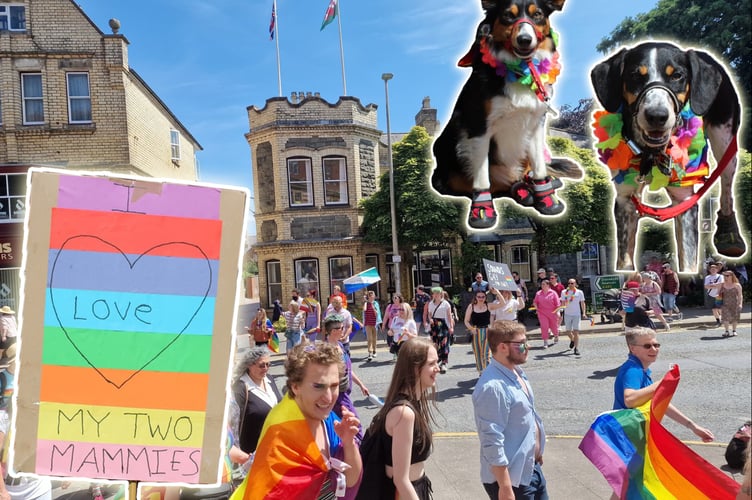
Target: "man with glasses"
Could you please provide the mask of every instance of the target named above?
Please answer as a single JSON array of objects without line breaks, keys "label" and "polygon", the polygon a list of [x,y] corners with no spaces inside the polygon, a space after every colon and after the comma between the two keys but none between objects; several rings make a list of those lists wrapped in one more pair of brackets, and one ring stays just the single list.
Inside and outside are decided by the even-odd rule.
[{"label": "man with glasses", "polygon": [[488,341],[492,355],[491,361],[481,375],[472,394],[475,418],[481,448],[481,480],[490,499],[506,498],[548,500],[546,483],[541,467],[545,441],[545,434],[542,421],[535,409],[532,387],[520,366],[527,361],[528,349],[525,326],[514,321],[496,321],[488,331]]},{"label": "man with glasses", "polygon": [[473,293],[483,292],[485,293],[489,291],[489,283],[483,279],[482,273],[478,272],[475,276],[475,281],[472,283],[471,288]]},{"label": "man with glasses", "polygon": [[[636,408],[651,400],[660,381],[653,382],[649,366],[657,359],[661,345],[656,339],[656,334],[654,330],[642,327],[638,327],[627,332],[625,336],[629,352],[627,361],[619,368],[614,385],[614,401],[613,410]],[[700,427],[678,410],[673,404],[669,404],[665,414],[681,425],[689,429],[705,442],[711,442],[714,438],[710,430]]]},{"label": "man with glasses", "polygon": [[579,341],[580,319],[586,319],[586,305],[584,293],[577,288],[577,283],[574,278],[570,278],[566,289],[561,292],[561,302],[564,307],[564,323],[567,334],[570,339],[569,349],[574,349],[574,354],[580,356],[579,347]]}]

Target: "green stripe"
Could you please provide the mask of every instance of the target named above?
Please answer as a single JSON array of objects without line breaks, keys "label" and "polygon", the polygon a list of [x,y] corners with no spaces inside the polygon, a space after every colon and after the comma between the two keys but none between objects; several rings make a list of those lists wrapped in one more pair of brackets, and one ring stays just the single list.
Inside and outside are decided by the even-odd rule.
[{"label": "green stripe", "polygon": [[[76,344],[93,365],[98,368],[139,370],[149,361],[153,359],[144,369],[151,371],[157,371],[191,373],[209,373],[212,336],[196,335],[180,335],[177,340],[154,359],[153,358],[175,338],[175,334],[165,334],[92,330],[86,329],[68,329],[69,336],[75,340]],[[61,327],[44,327],[43,364],[64,366],[83,367],[90,366],[70,342]]]}]

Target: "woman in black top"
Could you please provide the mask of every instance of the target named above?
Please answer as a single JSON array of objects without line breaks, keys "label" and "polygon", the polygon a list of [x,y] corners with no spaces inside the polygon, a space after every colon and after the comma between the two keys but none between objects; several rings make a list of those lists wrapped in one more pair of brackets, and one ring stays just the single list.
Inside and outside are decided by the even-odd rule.
[{"label": "woman in black top", "polygon": [[486,335],[486,331],[491,322],[491,311],[502,307],[501,300],[501,294],[496,288],[491,288],[490,292],[494,294],[499,301],[498,303],[487,303],[487,296],[485,292],[475,292],[472,303],[468,305],[464,319],[465,324],[471,334],[471,342],[476,364],[476,368],[478,372],[482,372],[487,366],[490,355],[490,351]]}]

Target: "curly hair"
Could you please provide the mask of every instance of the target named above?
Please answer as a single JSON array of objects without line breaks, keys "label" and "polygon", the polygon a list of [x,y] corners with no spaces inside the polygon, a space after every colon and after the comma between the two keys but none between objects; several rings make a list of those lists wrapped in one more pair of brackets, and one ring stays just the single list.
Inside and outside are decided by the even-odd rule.
[{"label": "curly hair", "polygon": [[271,356],[271,351],[265,346],[257,346],[244,353],[240,359],[236,363],[233,372],[232,383],[237,382],[243,374],[247,372],[249,367],[257,363],[260,358]]},{"label": "curly hair", "polygon": [[309,364],[317,364],[327,366],[337,364],[340,379],[344,374],[344,364],[341,353],[336,346],[325,342],[318,341],[314,343],[304,342],[294,347],[285,361],[285,370],[287,378],[286,386],[289,397],[294,398],[294,394],[292,388],[294,384],[298,384],[302,382],[305,376],[306,369]]}]

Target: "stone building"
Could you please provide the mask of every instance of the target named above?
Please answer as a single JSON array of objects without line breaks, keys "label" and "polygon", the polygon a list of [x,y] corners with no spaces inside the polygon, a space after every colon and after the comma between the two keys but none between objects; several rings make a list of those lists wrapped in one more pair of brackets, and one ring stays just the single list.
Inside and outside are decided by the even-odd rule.
[{"label": "stone building", "polygon": [[26,172],[32,166],[98,171],[188,180],[197,180],[195,152],[201,149],[200,144],[147,84],[130,66],[128,56],[129,41],[118,31],[120,27],[116,20],[110,20],[111,35],[103,33],[73,0],[20,0],[0,3],[0,305],[17,306],[18,277],[21,260],[23,222],[25,213]]},{"label": "stone building", "polygon": [[376,105],[363,105],[356,97],[341,97],[337,103],[328,103],[317,94],[293,92],[290,98],[281,97],[269,98],[261,110],[253,106],[248,107],[249,130],[246,137],[253,154],[252,168],[254,185],[257,243],[254,248],[259,262],[259,293],[262,306],[269,307],[276,298],[286,306],[293,288],[298,288],[303,295],[307,289],[314,289],[325,300],[342,280],[369,267],[377,267],[382,277],[390,273],[391,263],[383,248],[364,243],[361,236],[362,211],[359,201],[375,192],[381,171],[379,164],[380,132],[377,128]]}]

